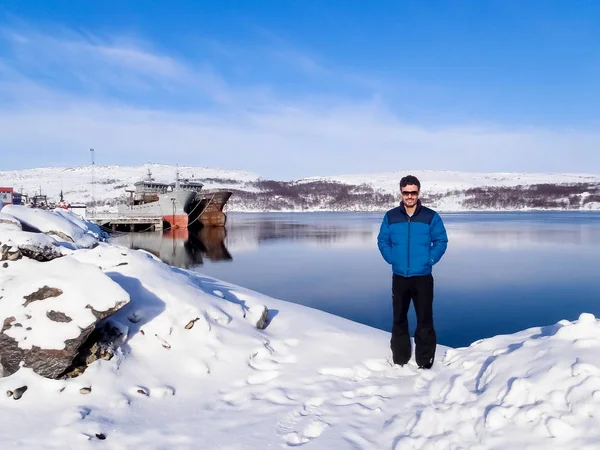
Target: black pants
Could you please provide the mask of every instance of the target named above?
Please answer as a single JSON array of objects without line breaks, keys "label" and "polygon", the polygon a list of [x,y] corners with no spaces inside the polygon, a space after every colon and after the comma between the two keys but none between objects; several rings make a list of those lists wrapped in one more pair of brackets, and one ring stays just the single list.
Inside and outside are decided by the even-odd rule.
[{"label": "black pants", "polygon": [[411,356],[411,347],[407,316],[411,300],[413,301],[417,319],[417,325],[414,338],[415,342],[415,359],[418,366],[430,368],[434,361],[436,345],[436,336],[433,321],[433,299],[434,281],[432,275],[408,277],[404,277],[394,274],[392,287],[393,301],[393,313],[394,317],[391,341],[391,347],[394,363],[403,365],[407,363]]}]

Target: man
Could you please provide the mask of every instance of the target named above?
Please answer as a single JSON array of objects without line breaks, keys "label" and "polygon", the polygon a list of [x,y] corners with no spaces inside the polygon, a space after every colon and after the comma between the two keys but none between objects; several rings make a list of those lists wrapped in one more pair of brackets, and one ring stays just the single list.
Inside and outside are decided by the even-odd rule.
[{"label": "man", "polygon": [[415,361],[420,368],[427,369],[431,368],[434,361],[436,345],[436,335],[434,330],[432,305],[433,301],[434,285],[432,266],[439,262],[446,250],[448,241],[447,234],[441,217],[434,211],[421,205],[419,198],[421,184],[416,177],[409,175],[400,180],[401,202],[399,206],[387,212],[383,219],[378,237],[378,247],[385,261],[392,265],[393,277],[392,291],[393,297],[393,325],[391,343],[393,362],[400,365],[406,364],[411,356],[411,346],[408,325],[407,313],[412,299],[417,319],[417,326],[415,332]]}]

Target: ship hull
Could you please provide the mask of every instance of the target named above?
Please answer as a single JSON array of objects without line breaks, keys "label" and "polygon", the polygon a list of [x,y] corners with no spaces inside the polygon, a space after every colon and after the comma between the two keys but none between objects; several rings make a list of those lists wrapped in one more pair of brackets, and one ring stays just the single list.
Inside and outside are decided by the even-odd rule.
[{"label": "ship hull", "polygon": [[168,222],[170,228],[187,228],[189,221],[187,212],[190,204],[197,194],[193,191],[181,190],[172,190],[174,191],[159,194],[156,201],[134,205],[119,205],[118,211],[120,215],[134,217],[162,217],[165,222]]},{"label": "ship hull", "polygon": [[189,224],[193,226],[216,227],[224,227],[226,223],[227,217],[223,210],[225,205],[233,193],[229,191],[218,191],[214,192],[206,191],[197,192],[195,197],[190,203],[188,208],[189,214]]}]

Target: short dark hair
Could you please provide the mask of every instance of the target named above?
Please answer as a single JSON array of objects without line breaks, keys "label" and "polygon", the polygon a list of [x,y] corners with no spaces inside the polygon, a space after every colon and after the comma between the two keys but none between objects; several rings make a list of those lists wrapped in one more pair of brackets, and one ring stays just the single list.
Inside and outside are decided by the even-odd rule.
[{"label": "short dark hair", "polygon": [[408,185],[416,185],[419,189],[420,191],[421,186],[420,182],[415,176],[411,175],[407,175],[400,180],[400,187],[401,189],[407,186]]}]

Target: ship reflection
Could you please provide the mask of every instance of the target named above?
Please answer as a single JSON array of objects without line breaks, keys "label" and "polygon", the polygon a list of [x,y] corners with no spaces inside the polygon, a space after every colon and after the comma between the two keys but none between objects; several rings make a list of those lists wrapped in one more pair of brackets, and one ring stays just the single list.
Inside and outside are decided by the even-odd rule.
[{"label": "ship reflection", "polygon": [[169,265],[186,268],[203,264],[205,259],[213,261],[231,261],[232,257],[225,245],[226,229],[222,227],[207,227],[195,232],[184,228],[169,230],[164,232],[130,233],[113,238],[112,242],[134,249],[141,249],[153,254]]}]

